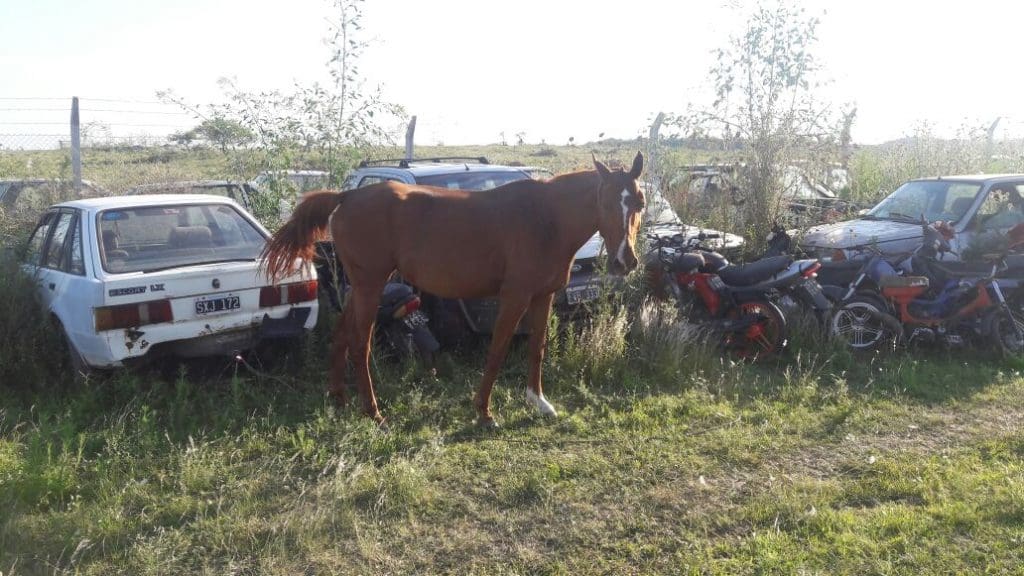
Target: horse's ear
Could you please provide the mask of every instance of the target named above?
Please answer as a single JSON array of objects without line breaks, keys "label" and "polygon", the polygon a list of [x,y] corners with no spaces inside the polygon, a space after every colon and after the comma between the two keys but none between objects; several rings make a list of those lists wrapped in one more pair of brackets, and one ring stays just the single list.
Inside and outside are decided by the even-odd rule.
[{"label": "horse's ear", "polygon": [[633,164],[631,170],[629,174],[631,178],[635,180],[639,178],[642,172],[643,168],[644,161],[642,153],[639,151],[634,159]]},{"label": "horse's ear", "polygon": [[603,163],[596,159],[596,155],[592,153],[593,161],[596,169],[599,174],[603,180],[608,178],[611,174],[609,168]]}]

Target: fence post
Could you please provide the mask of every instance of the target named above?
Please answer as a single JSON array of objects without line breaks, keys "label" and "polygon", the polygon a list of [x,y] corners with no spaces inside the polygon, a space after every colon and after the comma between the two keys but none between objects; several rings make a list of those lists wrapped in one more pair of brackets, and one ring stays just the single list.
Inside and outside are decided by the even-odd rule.
[{"label": "fence post", "polygon": [[72,101],[71,118],[71,157],[73,184],[76,194],[81,192],[82,182],[81,149],[80,132],[79,102],[78,97],[73,97]]},{"label": "fence post", "polygon": [[417,117],[414,114],[411,118],[407,128],[405,140],[405,159],[410,161],[413,157],[414,136]]},{"label": "fence post", "polygon": [[[661,179],[662,175],[660,172],[660,149],[659,134],[660,128],[665,118],[665,112],[659,112],[657,115],[650,128],[648,146],[648,167],[646,171],[647,177],[647,181],[660,189],[662,184]],[[649,175],[654,174],[653,178]]]}]

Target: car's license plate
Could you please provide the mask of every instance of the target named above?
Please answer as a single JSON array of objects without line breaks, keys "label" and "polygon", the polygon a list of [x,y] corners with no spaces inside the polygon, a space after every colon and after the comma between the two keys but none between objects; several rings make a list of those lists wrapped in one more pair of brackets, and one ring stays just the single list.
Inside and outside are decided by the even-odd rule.
[{"label": "car's license plate", "polygon": [[600,286],[595,284],[589,284],[587,285],[570,287],[566,289],[566,299],[568,304],[573,305],[582,303],[597,299],[600,295]]},{"label": "car's license plate", "polygon": [[239,296],[227,296],[218,298],[200,299],[195,301],[195,311],[197,315],[209,314],[234,310],[241,308]]},{"label": "car's license plate", "polygon": [[801,285],[804,290],[811,296],[813,297],[823,293],[819,284],[815,280],[811,279],[805,279]]}]

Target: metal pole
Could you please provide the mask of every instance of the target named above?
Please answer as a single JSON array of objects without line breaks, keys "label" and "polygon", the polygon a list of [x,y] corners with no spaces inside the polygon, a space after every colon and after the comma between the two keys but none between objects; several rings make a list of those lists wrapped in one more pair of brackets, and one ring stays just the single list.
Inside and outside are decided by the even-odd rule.
[{"label": "metal pole", "polygon": [[72,101],[71,120],[71,158],[73,182],[73,186],[76,194],[81,193],[82,181],[81,148],[80,135],[79,102],[78,97],[73,97]]},{"label": "metal pole", "polygon": [[645,179],[656,186],[660,187],[662,183],[660,181],[661,177],[659,132],[661,126],[665,119],[665,112],[659,112],[656,117],[650,128],[648,146],[648,167],[645,173],[647,175]]},{"label": "metal pole", "polygon": [[411,118],[407,128],[405,143],[405,159],[410,161],[413,157],[413,151],[415,127],[417,118],[414,114]]}]

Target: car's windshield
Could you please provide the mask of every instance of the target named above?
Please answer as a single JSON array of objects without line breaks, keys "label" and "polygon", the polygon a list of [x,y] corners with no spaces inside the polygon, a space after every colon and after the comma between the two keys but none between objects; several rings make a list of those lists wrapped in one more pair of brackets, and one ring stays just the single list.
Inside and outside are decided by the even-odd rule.
[{"label": "car's windshield", "polygon": [[680,219],[673,208],[660,192],[655,188],[650,188],[645,190],[646,206],[644,213],[644,222],[648,225],[675,224],[681,223]]},{"label": "car's windshield", "polygon": [[144,272],[186,266],[218,262],[256,260],[265,244],[264,235],[233,207],[222,204],[196,204],[198,205],[146,206],[105,210],[98,215],[98,231],[103,269],[111,273]]},{"label": "car's windshield", "polygon": [[527,179],[528,175],[524,172],[512,171],[506,172],[464,171],[447,174],[417,176],[416,180],[418,184],[454,189],[469,190],[486,190],[516,181]]},{"label": "car's windshield", "polygon": [[887,197],[867,213],[866,218],[918,222],[923,217],[929,222],[940,220],[957,221],[965,215],[981,187],[978,183],[937,180],[912,181],[903,185]]}]

